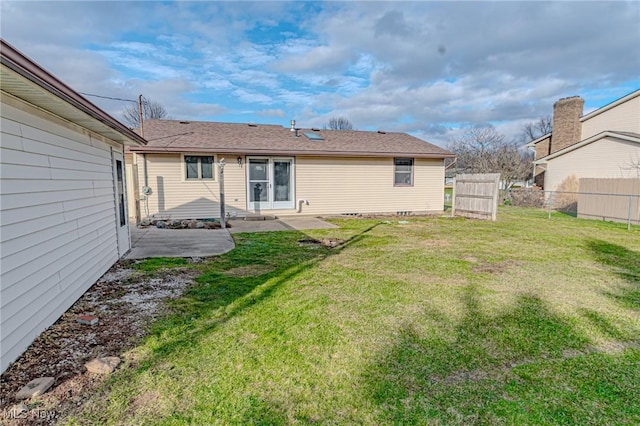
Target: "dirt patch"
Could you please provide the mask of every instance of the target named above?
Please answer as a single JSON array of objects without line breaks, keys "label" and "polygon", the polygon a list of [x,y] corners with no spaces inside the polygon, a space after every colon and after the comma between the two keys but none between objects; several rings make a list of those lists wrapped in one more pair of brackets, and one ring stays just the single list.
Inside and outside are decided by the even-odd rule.
[{"label": "dirt patch", "polygon": [[[119,356],[127,362],[125,351],[135,346],[146,333],[146,325],[153,319],[166,312],[165,301],[180,296],[193,281],[193,272],[182,270],[168,270],[160,277],[150,278],[143,273],[130,268],[131,261],[122,261],[117,263],[94,284],[74,305],[32,343],[24,354],[0,376],[0,424],[53,424],[76,410],[103,381],[105,377],[86,372],[84,364],[94,357]],[[25,402],[29,410],[20,418],[12,417],[9,409],[18,402],[14,398],[17,391],[32,379],[46,376],[55,377],[53,389],[41,396]],[[95,326],[83,325],[76,322],[77,316],[86,314],[98,316],[99,322]]]},{"label": "dirt patch", "polygon": [[490,273],[497,274],[502,273],[513,267],[521,265],[521,262],[509,260],[505,261],[491,263],[489,262],[477,262],[478,264],[472,267],[472,271],[476,273]]},{"label": "dirt patch", "polygon": [[337,247],[343,244],[346,240],[334,238],[328,238],[318,239],[308,238],[304,239],[298,240],[298,243],[302,245],[321,245],[326,247],[333,248]]},{"label": "dirt patch", "polygon": [[164,404],[163,405],[162,394],[156,391],[148,391],[134,397],[131,402],[129,409],[132,415],[136,414],[141,415],[161,415],[164,413],[168,414],[170,407]]},{"label": "dirt patch", "polygon": [[248,265],[246,266],[238,267],[230,269],[224,272],[225,275],[233,277],[237,277],[241,278],[266,274],[274,270],[274,268],[270,266],[266,265]]},{"label": "dirt patch", "polygon": [[420,242],[420,245],[424,247],[446,247],[450,246],[450,242],[446,240],[424,240]]}]

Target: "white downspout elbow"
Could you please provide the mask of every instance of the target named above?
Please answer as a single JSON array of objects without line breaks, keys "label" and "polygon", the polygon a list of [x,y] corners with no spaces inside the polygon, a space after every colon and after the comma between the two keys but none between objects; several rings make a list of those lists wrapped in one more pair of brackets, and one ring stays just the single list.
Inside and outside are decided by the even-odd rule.
[{"label": "white downspout elbow", "polygon": [[301,213],[302,209],[302,205],[305,204],[305,205],[309,205],[309,204],[308,200],[304,199],[298,199],[297,204],[298,205],[297,209],[297,213]]}]

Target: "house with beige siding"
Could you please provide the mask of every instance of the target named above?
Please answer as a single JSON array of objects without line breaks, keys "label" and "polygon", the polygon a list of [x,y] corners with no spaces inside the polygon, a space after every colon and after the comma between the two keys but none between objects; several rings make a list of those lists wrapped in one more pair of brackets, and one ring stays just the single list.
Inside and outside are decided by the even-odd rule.
[{"label": "house with beige siding", "polygon": [[146,142],[138,135],[97,107],[0,38],[1,51],[0,86],[1,90],[0,167],[0,371],[4,371],[40,333],[53,323],[130,248],[124,176],[124,145],[142,145]]},{"label": "house with beige siding", "polygon": [[304,129],[274,125],[163,120],[151,120],[144,123],[144,137],[148,142],[146,146],[131,147],[131,183],[130,192],[140,205],[130,207],[140,212],[141,217],[173,219],[220,218],[220,161],[224,160],[224,191],[227,217],[243,217],[257,215],[347,215],[363,213],[422,214],[443,211],[444,175],[444,158],[454,157],[450,152],[407,134],[388,132]]},{"label": "house with beige siding", "polygon": [[546,190],[557,190],[568,179],[575,177],[576,181],[582,178],[640,178],[640,89],[583,116],[584,99],[577,97],[563,98],[554,104],[552,132],[532,141],[527,146],[535,148],[534,173],[536,184]]}]

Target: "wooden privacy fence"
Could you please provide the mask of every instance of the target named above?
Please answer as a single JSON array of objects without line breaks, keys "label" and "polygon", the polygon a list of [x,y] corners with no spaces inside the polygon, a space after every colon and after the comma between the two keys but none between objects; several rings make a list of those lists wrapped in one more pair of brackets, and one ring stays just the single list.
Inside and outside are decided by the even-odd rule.
[{"label": "wooden privacy fence", "polygon": [[582,178],[579,182],[579,186],[577,206],[577,216],[583,218],[607,220],[619,222],[640,224],[640,178],[634,179],[616,178],[616,179]]},{"label": "wooden privacy fence", "polygon": [[495,173],[493,174],[463,174],[457,175],[454,179],[454,183],[452,207],[452,215],[496,221],[496,216],[499,188],[500,174]]}]

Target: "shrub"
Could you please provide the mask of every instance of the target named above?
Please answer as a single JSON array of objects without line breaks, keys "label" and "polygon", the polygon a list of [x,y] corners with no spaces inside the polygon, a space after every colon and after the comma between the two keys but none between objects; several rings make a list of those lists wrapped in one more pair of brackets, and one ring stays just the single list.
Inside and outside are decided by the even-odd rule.
[{"label": "shrub", "polygon": [[530,207],[541,208],[544,204],[544,192],[540,189],[535,187],[533,188],[526,188],[512,189],[508,194],[505,200],[505,204],[520,207]]},{"label": "shrub", "polygon": [[578,197],[577,193],[579,189],[579,179],[574,175],[570,175],[562,181],[560,185],[555,189],[556,193],[553,193],[552,208],[561,211],[571,213],[577,212],[577,203]]}]

